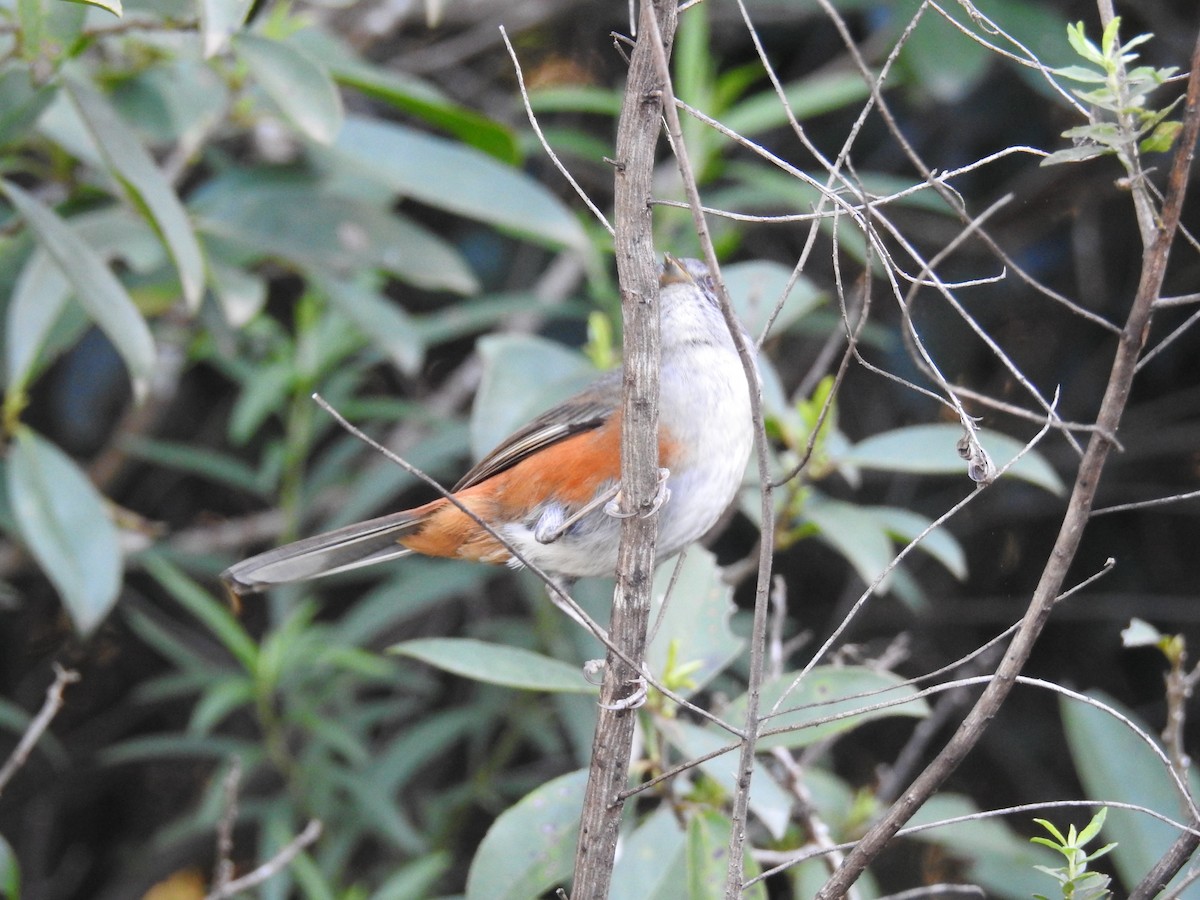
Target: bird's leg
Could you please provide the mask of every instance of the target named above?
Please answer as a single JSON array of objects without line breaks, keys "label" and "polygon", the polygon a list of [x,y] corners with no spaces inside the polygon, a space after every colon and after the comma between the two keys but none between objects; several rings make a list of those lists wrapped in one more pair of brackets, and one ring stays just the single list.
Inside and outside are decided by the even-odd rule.
[{"label": "bird's leg", "polygon": [[566,516],[566,509],[560,504],[552,502],[546,505],[534,526],[533,533],[536,540],[543,544],[553,543],[562,537],[572,525],[599,506],[612,500],[619,494],[619,486],[615,485],[600,493],[570,516]]},{"label": "bird's leg", "polygon": [[[671,492],[667,485],[667,481],[670,475],[670,469],[661,466],[658,473],[658,488],[651,507],[642,514],[647,517],[658,511],[661,507],[671,497]],[[635,512],[621,510],[621,503],[622,498],[619,491],[605,506],[605,513],[615,518],[628,518],[636,514]]]}]

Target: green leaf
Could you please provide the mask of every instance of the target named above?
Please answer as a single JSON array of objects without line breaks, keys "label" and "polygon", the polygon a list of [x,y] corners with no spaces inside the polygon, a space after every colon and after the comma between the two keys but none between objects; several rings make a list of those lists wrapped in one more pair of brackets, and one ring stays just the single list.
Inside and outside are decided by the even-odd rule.
[{"label": "green leaf", "polygon": [[69,2],[73,2],[95,7],[108,12],[119,18],[123,15],[123,9],[121,0],[69,0]]},{"label": "green leaf", "polygon": [[79,237],[65,221],[34,197],[10,182],[0,179],[0,189],[10,200],[30,226],[41,244],[55,261],[74,289],[76,298],[112,342],[129,370],[136,399],[144,398],[155,360],[155,346],[149,328],[123,286],[93,249]]},{"label": "green leaf", "polygon": [[[866,468],[920,474],[949,474],[966,476],[965,462],[957,455],[956,444],[962,434],[962,427],[949,424],[937,424],[908,427],[887,432],[868,438],[852,447],[836,461]],[[1030,451],[1008,472],[1009,476],[1022,479],[1059,495],[1066,489],[1057,473],[1037,451]],[[1012,460],[1024,446],[1021,442],[993,431],[981,430],[978,436],[999,468]]]},{"label": "green leaf", "polygon": [[1182,122],[1172,120],[1161,122],[1156,126],[1151,134],[1139,143],[1139,148],[1144,152],[1165,152],[1170,150],[1182,128]]},{"label": "green leaf", "polygon": [[392,869],[385,881],[370,895],[370,900],[416,900],[420,898],[436,896],[436,885],[449,870],[453,862],[452,856],[447,852],[424,853],[419,859]]},{"label": "green leaf", "polygon": [[197,476],[251,494],[264,494],[267,489],[259,473],[238,457],[217,451],[210,447],[200,447],[192,444],[139,437],[132,437],[123,442],[123,449],[135,458]]},{"label": "green leaf", "polygon": [[1082,66],[1073,65],[1054,69],[1052,73],[1077,82],[1105,84],[1108,79],[1104,72]]},{"label": "green leaf", "polygon": [[210,258],[209,270],[212,289],[226,321],[236,329],[248,323],[265,307],[267,296],[267,285],[264,279],[237,266],[226,265]]},{"label": "green leaf", "polygon": [[191,201],[198,225],[204,232],[241,251],[247,259],[278,257],[305,271],[327,270],[324,274],[341,278],[365,268],[380,269],[404,281],[426,289],[472,293],[479,284],[461,256],[450,244],[400,214],[393,213],[382,204],[386,196],[370,201],[335,194],[321,183],[281,176],[266,170],[247,170],[214,179]]},{"label": "green leaf", "polygon": [[229,674],[214,678],[206,687],[203,695],[192,709],[188,725],[188,732],[197,735],[209,734],[219,723],[236,710],[243,707],[252,707],[255,700],[255,686],[252,679],[243,674]]},{"label": "green leaf", "polygon": [[518,689],[550,692],[595,693],[597,688],[587,682],[579,668],[525,649],[464,638],[427,638],[403,642],[388,648],[390,652],[420,660],[444,671],[479,681]]},{"label": "green leaf", "polygon": [[171,255],[177,269],[184,298],[192,312],[197,310],[203,293],[205,277],[201,250],[185,210],[173,188],[128,124],[121,120],[106,98],[80,77],[68,77],[65,81],[67,91],[79,115],[103,155],[111,173],[122,186],[133,203],[154,225]]},{"label": "green leaf", "polygon": [[256,671],[259,654],[258,646],[227,606],[222,605],[166,558],[153,552],[148,552],[141,555],[140,559],[146,571],[183,607],[204,624],[248,673]]},{"label": "green leaf", "polygon": [[19,43],[23,58],[28,61],[36,60],[42,53],[42,47],[46,37],[46,30],[45,23],[46,17],[42,2],[38,0],[17,0],[16,5],[17,19],[22,39]]},{"label": "green leaf", "polygon": [[[763,332],[772,313],[780,302],[792,272],[791,268],[771,261],[762,260],[735,264],[721,269],[732,303],[742,323],[750,334],[756,338]],[[803,317],[823,301],[826,295],[809,279],[801,275],[792,286],[773,325],[773,334],[779,334]]]},{"label": "green leaf", "polygon": [[233,34],[242,26],[254,4],[254,0],[197,0],[200,16],[200,28],[203,55],[207,60],[224,50]]},{"label": "green leaf", "polygon": [[9,496],[13,514],[23,540],[59,593],[78,633],[89,636],[111,610],[120,592],[123,567],[118,532],[108,516],[105,500],[78,466],[58,448],[25,427],[17,429],[7,468]]},{"label": "green leaf", "polygon": [[664,672],[672,643],[677,664],[697,666],[689,675],[690,686],[675,686],[677,693],[688,696],[699,690],[729,665],[742,649],[745,641],[732,633],[730,623],[734,612],[733,589],[722,577],[714,555],[701,547],[691,547],[688,551],[673,593],[660,622],[659,615],[667,588],[675,568],[673,564],[659,567],[655,575],[651,604],[650,622],[657,623],[658,631],[646,651],[645,658],[652,671],[660,675]]},{"label": "green leaf", "polygon": [[489,829],[471,863],[467,879],[466,900],[528,900],[567,880],[571,874],[578,831],[578,824],[588,772],[584,769],[561,776],[537,788],[499,816]]},{"label": "green leaf", "polygon": [[[819,537],[847,559],[865,584],[871,584],[889,565],[894,555],[893,546],[883,523],[868,509],[856,504],[814,496],[803,508],[803,520],[817,526]],[[886,592],[889,588],[886,580],[880,590]]]},{"label": "green leaf", "polygon": [[306,28],[292,35],[290,43],[327,67],[338,83],[354,88],[373,98],[387,103],[402,111],[419,117],[426,122],[452,135],[463,143],[473,146],[507,164],[518,165],[522,158],[520,147],[513,132],[509,127],[467,107],[455,103],[430,84],[407,74],[368,64],[331,34],[319,28]]},{"label": "green leaf", "polygon": [[255,35],[243,33],[234,37],[233,46],[239,57],[248,67],[257,82],[279,108],[284,117],[309,138],[321,144],[332,144],[342,128],[344,115],[340,96],[332,79],[324,66],[314,61],[305,53],[286,43]]},{"label": "green leaf", "polygon": [[[75,327],[69,327],[75,318],[84,319],[68,307],[73,285],[45,248],[39,246],[29,257],[17,278],[7,313],[6,358],[10,390],[20,390],[63,349],[76,341],[86,323],[81,322]],[[162,245],[145,222],[123,207],[115,205],[72,217],[69,228],[104,260],[119,259],[128,270],[143,273],[161,266],[165,258]]]},{"label": "green leaf", "polygon": [[30,73],[26,67],[12,67],[0,74],[0,146],[25,139],[27,130],[31,127],[55,96],[57,88],[54,84],[35,86],[31,83]]},{"label": "green leaf", "polygon": [[[796,119],[803,122],[816,116],[852,105],[860,105],[870,94],[870,87],[859,72],[846,70],[816,74],[784,86],[784,95]],[[789,120],[774,89],[755,94],[731,108],[720,120],[726,127],[744,136],[749,136],[787,125]]]},{"label": "green leaf", "polygon": [[[1171,817],[1179,817],[1180,798],[1163,764],[1145,743],[1122,722],[1098,708],[1063,697],[1059,704],[1071,756],[1087,797],[1100,802],[1122,802],[1144,806]],[[1110,807],[1107,818],[1111,834],[1120,838],[1112,854],[1113,863],[1126,887],[1136,884],[1174,841],[1177,831],[1168,824],[1131,810]],[[1092,691],[1089,695],[1128,717],[1147,734],[1154,731],[1133,712],[1102,692]],[[1193,887],[1182,896],[1193,898],[1200,895]],[[1192,778],[1191,793],[1197,795],[1196,779]]]},{"label": "green leaf", "polygon": [[[786,732],[762,736],[758,745],[760,751],[781,747],[799,748],[852,729],[867,721],[896,716],[923,718],[929,711],[926,701],[912,697],[917,690],[893,674],[856,666],[822,666],[814,669],[792,690],[793,685],[799,673],[791,672],[764,681],[760,694],[760,716],[770,716],[762,721],[763,732],[786,728]],[[740,727],[744,722],[747,698],[743,695],[731,703],[722,713],[724,719]],[[886,702],[895,704],[854,714],[858,710]],[[806,724],[837,715],[844,717],[815,725]],[[776,714],[770,714],[777,703],[780,711]]]},{"label": "green leaf", "polygon": [[680,885],[684,883],[687,876],[686,861],[686,834],[669,804],[662,804],[623,841],[623,851],[618,854],[614,866],[608,900],[678,900]]},{"label": "green leaf", "polygon": [[[927,845],[942,847],[955,858],[964,860],[969,879],[985,888],[988,897],[1006,900],[1026,900],[1040,887],[1044,887],[1043,879],[1036,873],[1036,866],[1056,861],[1055,857],[1022,839],[999,818],[988,818],[962,822],[913,834],[912,839]],[[978,813],[979,809],[972,799],[962,795],[943,793],[932,797],[912,816],[911,825],[927,824],[951,818]]]},{"label": "green leaf", "polygon": [[[736,745],[730,733],[713,725],[700,726],[679,719],[659,720],[659,726],[670,743],[690,758],[698,758],[715,752],[733,743],[735,747],[726,754],[715,757],[699,764],[702,771],[731,796],[736,790]],[[795,798],[772,779],[755,780],[750,799],[750,809],[774,838],[782,839],[790,825]],[[725,720],[738,727],[744,724],[725,715]]]},{"label": "green leaf", "polygon": [[590,246],[587,235],[573,213],[547,189],[518,169],[507,166],[471,147],[415,131],[393,123],[348,117],[335,145],[334,155],[398,194],[489,224],[553,247],[567,247],[583,251]]},{"label": "green leaf", "polygon": [[367,340],[388,356],[400,371],[410,376],[417,374],[424,358],[424,347],[414,323],[399,304],[384,297],[358,282],[351,282],[339,279],[330,279],[322,281],[322,286],[336,306],[355,323]]},{"label": "green leaf", "polygon": [[6,839],[0,834],[0,896],[7,900],[20,900],[20,866],[15,854]]},{"label": "green leaf", "polygon": [[622,101],[621,93],[608,88],[604,88],[588,85],[566,85],[532,89],[530,93],[530,105],[536,113],[562,112],[588,113],[609,116],[615,119],[620,114]]},{"label": "green leaf", "polygon": [[596,379],[599,374],[583,354],[541,337],[515,334],[496,334],[482,338],[475,346],[483,361],[483,374],[471,414],[471,449],[477,460],[539,413],[570,396]]},{"label": "green leaf", "polygon": [[[687,828],[687,870],[686,879],[688,900],[718,900],[726,896],[724,889],[728,864],[728,855],[732,826],[730,819],[720,811],[700,808],[689,817]],[[766,886],[760,882],[742,892],[740,896],[757,900],[766,900]],[[747,879],[758,875],[758,865],[745,849],[744,871]]]},{"label": "green leaf", "polygon": [[[965,552],[960,544],[946,528],[942,527],[931,532],[924,537],[918,548],[938,561],[959,580],[965,579],[967,575],[967,562]],[[867,507],[871,514],[877,519],[888,534],[906,543],[910,542],[925,530],[933,520],[908,510],[891,507]]]}]

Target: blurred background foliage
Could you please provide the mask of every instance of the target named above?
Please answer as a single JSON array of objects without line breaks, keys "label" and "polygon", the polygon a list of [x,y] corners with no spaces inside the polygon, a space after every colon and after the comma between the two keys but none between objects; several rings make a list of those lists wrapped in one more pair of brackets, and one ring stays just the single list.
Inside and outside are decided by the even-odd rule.
[{"label": "blurred background foliage", "polygon": [[[197,897],[212,866],[225,774],[235,756],[242,770],[234,860],[249,869],[318,817],[325,836],[260,896],[375,898],[536,896],[569,875],[572,821],[590,748],[595,699],[577,667],[599,651],[526,574],[421,558],[272,593],[231,612],[215,581],[223,566],[265,546],[428,499],[428,490],[342,432],[312,404],[313,391],[419,467],[448,483],[509,430],[619,359],[619,311],[608,237],[548,161],[528,124],[497,24],[508,27],[544,136],[601,209],[611,208],[611,153],[624,64],[607,34],[626,30],[622,5],[571,0],[303,3],[6,0],[0,7],[0,247],[4,380],[0,569],[0,748],[24,728],[57,660],[82,672],[53,733],[0,800],[0,890],[33,898],[141,898],[157,884]],[[779,664],[767,691],[778,691],[905,542],[970,489],[952,449],[959,429],[926,399],[853,366],[818,439],[810,469],[781,492],[777,565],[786,590]],[[815,698],[883,688],[957,659],[1019,618],[1052,537],[1075,456],[1055,438],[894,572],[830,665],[804,684]],[[1194,506],[1098,519],[1077,565],[1080,579],[1116,555],[1118,569],[1052,623],[1030,674],[1112,694],[1156,730],[1163,724],[1162,653],[1122,649],[1118,632],[1135,613],[1171,634],[1195,631]],[[1008,157],[954,180],[973,211],[1013,194],[989,228],[1024,270],[1109,320],[1122,321],[1141,257],[1132,215],[1111,160],[1041,169],[1028,157]],[[940,171],[1021,143],[1053,151],[1075,119],[1044,83],[927,13],[902,50],[885,89],[907,140]],[[1130,774],[1113,722],[1063,713],[1051,694],[1018,693],[927,819],[1031,800],[1126,794],[1172,814],[1153,765]],[[670,686],[733,717],[741,696],[758,504],[752,482],[711,547],[691,553],[649,658]],[[805,763],[807,801],[838,839],[851,839],[895,787],[889,769],[922,718],[931,742],[948,733],[957,707],[913,700],[893,710],[790,733],[777,746]],[[791,131],[733,3],[707,2],[683,16],[673,59],[679,98],[770,151],[821,175]],[[829,336],[839,329],[829,221],[765,344],[764,386],[778,473],[800,460],[832,383]],[[613,896],[677,898],[680,885],[718,884],[709,849],[727,841],[728,766],[717,762],[674,781],[636,811]],[[972,289],[972,312],[1045,394],[1062,385],[1064,419],[1087,420],[1102,389],[1113,342],[1014,278]],[[1101,504],[1168,494],[1195,483],[1200,377],[1190,332],[1144,370]],[[836,156],[869,94],[834,27],[815,2],[748,2],[793,111],[824,156]],[[1046,889],[1026,819],[936,830],[884,857],[863,889],[964,877],[1008,898]],[[818,194],[698,121],[684,123],[706,205],[762,216],[810,212]],[[713,219],[714,237],[741,317],[759,335],[807,240],[806,224]],[[932,301],[917,309],[921,330],[951,381],[1009,400],[1011,374]],[[1096,17],[1086,2],[989,0],[978,5],[1050,66],[1071,63],[1065,24]],[[645,775],[721,744],[722,735],[653,697],[643,715]],[[1197,26],[1192,0],[1150,0],[1128,10],[1126,33],[1156,32],[1142,53],[1156,65],[1184,64]],[[855,178],[882,195],[919,181],[877,116],[869,116],[853,144]],[[837,2],[868,65],[880,67],[920,3]],[[778,782],[758,778],[755,844],[781,851],[803,845],[810,825]],[[928,256],[962,228],[945,203],[920,192],[889,204],[889,215]],[[863,336],[864,355],[883,368],[917,379],[892,307],[877,301]],[[988,411],[984,442],[1001,464],[1037,429],[1030,422]],[[658,250],[697,255],[687,211],[659,207]],[[944,279],[996,275],[1001,266],[982,246],[966,245],[941,267]],[[825,870],[814,861],[769,881],[762,897],[810,896]],[[872,263],[845,227],[835,245],[847,284]],[[1166,845],[1160,835],[1116,869],[1127,879]],[[581,584],[580,598],[605,621],[608,586]],[[682,197],[673,162],[662,156],[659,197]],[[1194,260],[1174,270],[1168,292],[1195,290]],[[1132,816],[1110,840],[1138,846],[1143,821]],[[1161,313],[1156,339],[1187,319],[1185,308]]]}]

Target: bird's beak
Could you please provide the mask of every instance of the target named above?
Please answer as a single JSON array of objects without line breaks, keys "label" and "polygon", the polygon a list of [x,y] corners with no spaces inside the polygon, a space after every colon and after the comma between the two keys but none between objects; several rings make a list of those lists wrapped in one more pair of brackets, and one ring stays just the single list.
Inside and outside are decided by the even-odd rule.
[{"label": "bird's beak", "polygon": [[669,254],[665,254],[663,268],[660,278],[660,288],[665,287],[670,284],[694,284],[695,280],[680,260]]}]

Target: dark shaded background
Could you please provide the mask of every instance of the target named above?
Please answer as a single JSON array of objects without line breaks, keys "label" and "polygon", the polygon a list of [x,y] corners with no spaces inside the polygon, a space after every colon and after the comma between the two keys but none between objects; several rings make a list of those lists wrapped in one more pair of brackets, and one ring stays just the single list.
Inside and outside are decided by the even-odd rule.
[{"label": "dark shaded background", "polygon": [[[103,765],[97,753],[127,737],[181,729],[189,710],[134,702],[141,683],[165,664],[133,635],[118,611],[89,643],[77,642],[49,584],[28,565],[12,569],[0,614],[0,693],[31,711],[40,703],[53,659],[83,672],[53,730],[60,751],[36,754],[0,802],[0,828],[22,855],[26,899],[138,897],[152,881],[189,864],[210,865],[211,841],[185,840],[148,862],[140,850],[195,799],[214,768],[206,761],[167,759],[151,764]],[[1170,632],[1197,639],[1197,502],[1105,517],[1092,524],[1068,582],[1082,580],[1115,556],[1115,571],[1056,612],[1027,671],[1032,676],[1112,693],[1157,727],[1163,722],[1162,657],[1154,650],[1122,650],[1118,633],[1135,614]],[[990,231],[1031,274],[1114,322],[1121,322],[1136,286],[1141,250],[1128,196],[1112,159],[1042,169],[1021,157],[990,166],[955,183],[975,212],[1008,193],[1013,198],[991,222]],[[910,565],[929,602],[919,614],[894,599],[877,600],[847,635],[870,655],[904,631],[911,645],[900,672],[913,675],[957,658],[1019,618],[1041,571],[1064,501],[1029,486],[990,492],[954,521],[953,532],[967,549],[971,574],[963,584],[921,557]],[[524,123],[507,57],[495,36],[494,21],[509,22],[529,77],[616,86],[623,70],[606,34],[623,26],[610,3],[449,4],[446,22],[434,30],[408,15],[381,35],[358,35],[370,56],[436,82],[461,102],[521,128]],[[1054,149],[1074,120],[1010,66],[997,60],[962,94],[939,99],[914,75],[888,97],[906,137],[931,166],[949,169],[1014,143]],[[1200,348],[1189,331],[1139,375],[1120,437],[1124,451],[1110,458],[1098,506],[1194,490],[1200,466]],[[1087,422],[1098,406],[1115,340],[1011,279],[978,292],[973,311],[1043,393],[1062,387],[1064,419]],[[1080,795],[1051,696],[1019,690],[951,784],[985,806]],[[29,421],[86,461],[105,448],[128,399],[117,359],[99,336],[60,362],[42,384]],[[255,501],[161,468],[126,461],[111,489],[116,502],[172,531],[249,513]],[[833,628],[862,586],[837,553],[807,540],[780,554],[776,565],[791,587],[795,624],[820,638]],[[806,4],[763,4],[756,15],[768,50],[784,81],[844,60],[834,28]],[[1006,371],[931,295],[919,303],[917,321],[950,380],[1009,400],[1021,398]],[[842,388],[839,425],[852,440],[940,416],[932,403],[854,367]],[[220,444],[231,401],[229,383],[209,367],[190,368],[155,434],[204,446]],[[548,261],[547,253],[474,226],[425,215],[461,245],[490,288],[527,286]],[[1148,62],[1185,66],[1198,24],[1195,3],[1149,1],[1124,8],[1127,35],[1149,29],[1157,38],[1142,50]],[[823,486],[856,502],[903,504],[934,517],[961,496],[961,485],[947,480],[868,475],[862,488]],[[885,721],[864,727],[842,742],[835,759],[842,776],[868,786],[908,739],[909,723]],[[747,225],[733,258],[793,261],[804,237],[802,229]],[[753,61],[753,49],[727,4],[713,4],[712,54],[723,69]],[[856,166],[912,176],[905,160],[876,117],[855,146]],[[379,389],[421,394],[447,377],[471,349],[465,340],[428,361],[420,378],[410,382],[380,370]],[[824,334],[781,340],[768,351],[789,386],[806,375]],[[960,229],[951,219],[912,211],[897,215],[907,232],[932,253]],[[438,610],[421,624],[425,634],[455,634],[482,608],[468,598]],[[999,264],[977,243],[967,245],[941,272],[946,279],[998,272]],[[819,147],[835,151],[858,110],[853,107],[804,123]],[[857,4],[849,19],[867,46],[888,30],[888,5]],[[121,603],[171,619],[152,582],[134,571]],[[755,531],[737,517],[715,546],[723,561],[734,561],[752,548]],[[1180,253],[1167,279],[1166,294],[1192,293],[1200,283],[1196,254]],[[478,809],[451,842],[465,864],[494,810]],[[607,166],[595,161],[573,169],[602,207],[610,189]],[[493,613],[524,613],[504,572],[489,580]],[[871,349],[877,365],[911,376],[914,370],[899,342]],[[1076,458],[1064,441],[1051,437],[1041,448],[1069,483]],[[1157,313],[1149,344],[1159,341],[1195,311],[1185,306]],[[467,761],[466,753],[429,766],[428,781],[454,783]],[[987,411],[986,426],[1025,438],[1037,430],[1031,423]],[[271,312],[285,319],[297,288],[285,276],[272,285]],[[1096,19],[1088,2],[1046,3],[1061,22]],[[898,334],[898,314],[880,292],[875,321]],[[827,243],[807,274],[831,287]],[[559,191],[562,179],[534,152],[528,166]],[[610,138],[611,120],[581,115],[572,122]],[[265,610],[250,605],[242,615],[252,630],[267,627]],[[352,36],[364,11],[355,6],[338,14]],[[581,341],[582,328],[547,326],[557,338]],[[321,615],[335,618],[351,603],[329,597]],[[893,853],[884,865],[913,869],[921,861]],[[1195,202],[1185,208],[1184,226],[1200,231]],[[445,301],[409,292],[413,307]],[[251,724],[233,720],[229,729],[251,733]],[[751,603],[750,585],[742,586],[739,603]],[[460,869],[445,889],[461,888]]]}]

